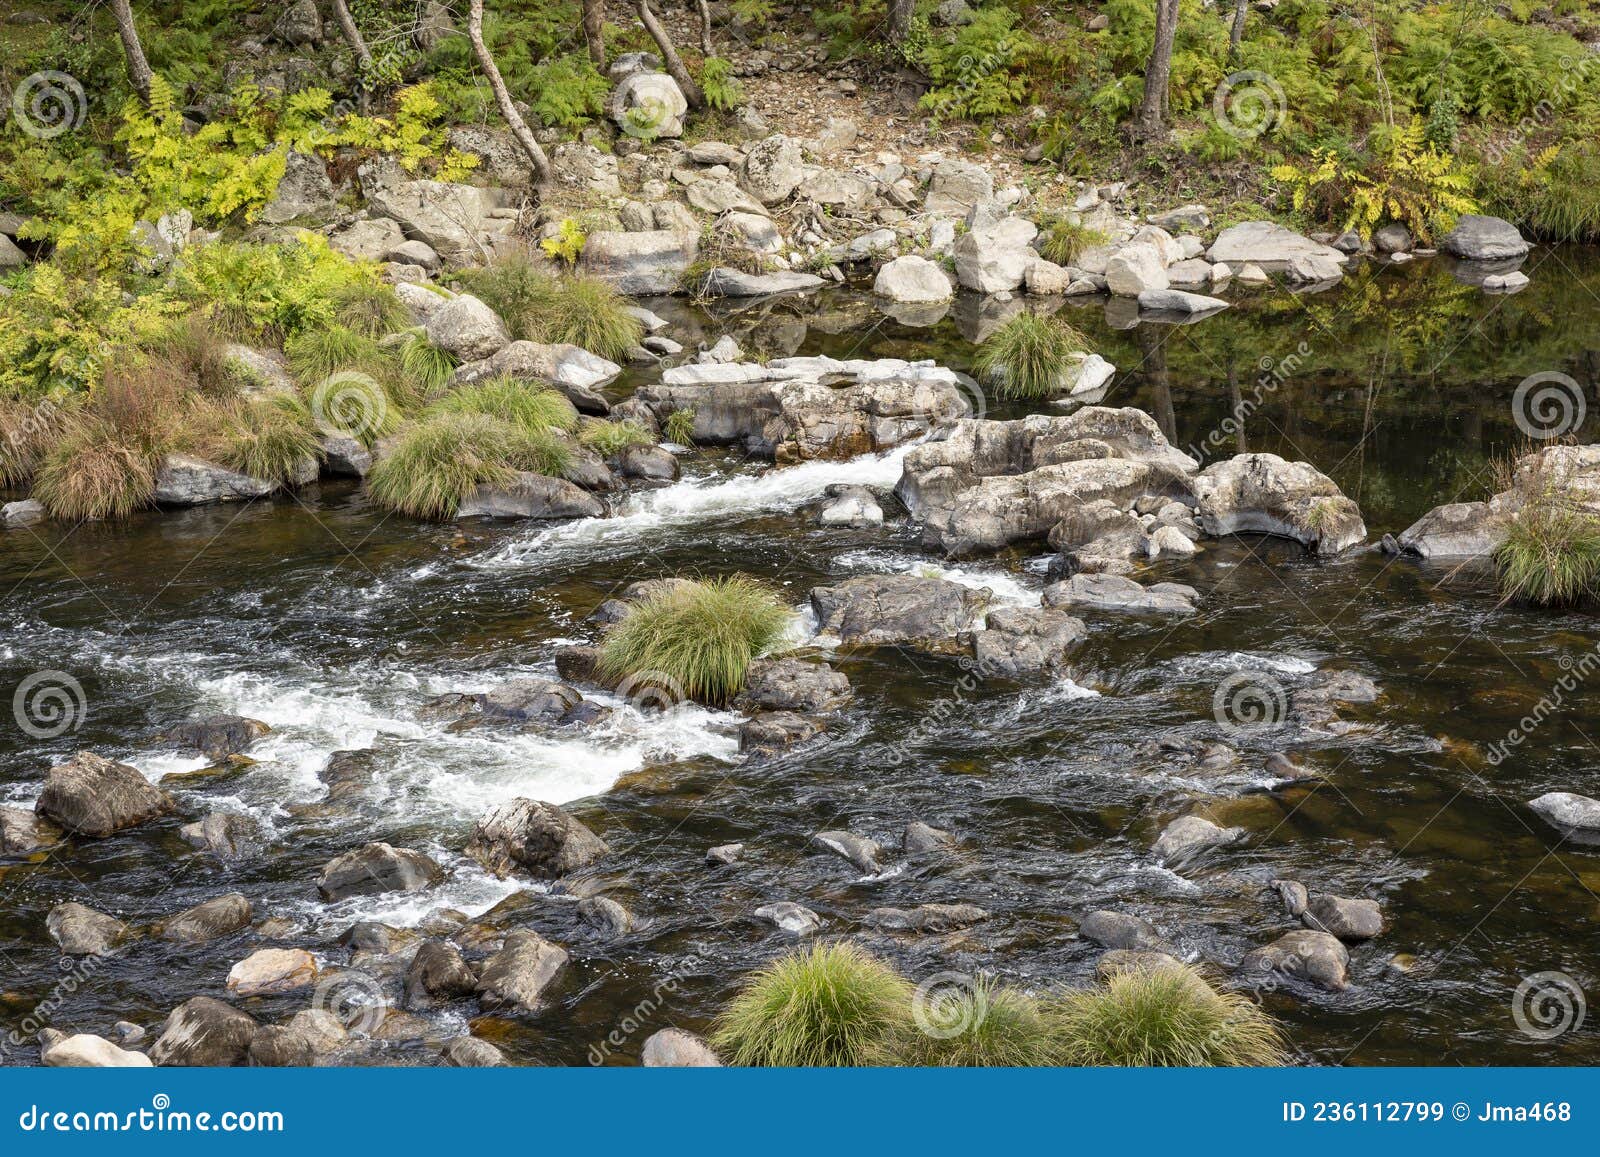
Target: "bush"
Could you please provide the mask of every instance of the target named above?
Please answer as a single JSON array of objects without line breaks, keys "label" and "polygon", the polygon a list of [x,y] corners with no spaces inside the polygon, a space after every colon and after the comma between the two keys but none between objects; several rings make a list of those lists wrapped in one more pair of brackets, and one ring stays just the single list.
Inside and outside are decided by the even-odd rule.
[{"label": "bush", "polygon": [[480,413],[445,413],[428,418],[405,431],[394,446],[375,463],[367,481],[369,495],[380,505],[420,519],[445,519],[453,516],[460,503],[480,485],[509,485],[516,473],[509,461],[523,440],[512,426],[498,419]]},{"label": "bush", "polygon": [[545,317],[537,327],[542,341],[575,344],[607,360],[625,363],[630,352],[644,336],[643,324],[628,311],[629,303],[610,284],[595,278],[576,276],[563,279]]},{"label": "bush", "polygon": [[124,517],[150,504],[154,494],[157,460],[147,447],[121,432],[103,418],[88,417],[75,422],[63,438],[45,458],[36,475],[32,494],[54,518],[73,522]]},{"label": "bush", "polygon": [[603,457],[610,458],[620,454],[629,447],[654,444],[655,440],[646,429],[634,421],[593,420],[583,424],[579,439],[582,445],[593,450]]},{"label": "bush", "polygon": [[682,584],[635,605],[625,619],[613,626],[602,641],[597,669],[602,678],[614,682],[645,675],[666,681],[673,692],[712,704],[724,703],[742,688],[750,661],[779,642],[792,617],[773,590],[743,575]]},{"label": "bush", "polygon": [[1216,991],[1192,967],[1171,965],[1129,969],[1114,974],[1105,986],[1066,994],[1052,1010],[1062,1063],[1083,1066],[1247,1066],[1283,1064],[1285,1059],[1282,1037],[1275,1022],[1243,994]]},{"label": "bush", "polygon": [[751,978],[719,1016],[710,1039],[713,1046],[730,1064],[745,1066],[858,1066],[880,1062],[889,1043],[910,1030],[910,985],[887,966],[847,942],[814,945],[781,957]]},{"label": "bush", "polygon": [[1600,593],[1600,518],[1549,498],[1536,499],[1524,508],[1508,528],[1506,538],[1493,555],[1504,600],[1520,600],[1543,606],[1570,606]]},{"label": "bush", "polygon": [[320,441],[308,409],[298,398],[281,393],[259,396],[230,406],[205,452],[217,464],[281,486],[294,485],[303,480],[308,463],[315,464],[320,451]]},{"label": "bush", "polygon": [[974,362],[977,371],[991,380],[1002,397],[1028,399],[1047,398],[1057,393],[1064,387],[1066,374],[1074,363],[1073,355],[1086,348],[1084,337],[1065,322],[1024,311],[1009,321],[983,343]]},{"label": "bush", "polygon": [[933,1035],[919,1024],[895,1051],[901,1063],[923,1066],[996,1067],[1046,1066],[1056,1063],[1057,1045],[1049,1019],[1039,1001],[1022,992],[1002,986],[985,977],[978,977],[970,987],[937,996],[922,1018],[942,1035]]},{"label": "bush", "polygon": [[681,446],[694,446],[693,436],[695,427],[695,410],[692,405],[672,410],[663,423],[663,433],[666,440]]},{"label": "bush", "polygon": [[385,359],[382,352],[372,338],[340,325],[334,325],[324,328],[309,329],[290,338],[284,346],[291,370],[304,385],[314,385],[336,371],[350,369],[381,369]]},{"label": "bush", "polygon": [[227,353],[227,343],[217,332],[210,319],[201,314],[193,313],[175,321],[145,345],[145,350],[154,358],[166,361],[175,371],[188,379],[198,393],[214,399],[226,398],[235,394],[245,377],[245,372]]},{"label": "bush", "polygon": [[563,394],[545,385],[525,382],[507,377],[500,377],[460,388],[446,395],[432,407],[432,412],[450,414],[486,414],[505,421],[531,435],[573,432],[578,426],[578,412]]}]

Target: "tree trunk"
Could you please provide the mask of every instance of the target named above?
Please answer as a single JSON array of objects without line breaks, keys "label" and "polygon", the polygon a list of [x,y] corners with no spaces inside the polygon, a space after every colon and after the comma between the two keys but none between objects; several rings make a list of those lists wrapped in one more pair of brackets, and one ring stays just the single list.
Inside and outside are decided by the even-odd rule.
[{"label": "tree trunk", "polygon": [[1144,139],[1159,137],[1164,133],[1173,48],[1179,12],[1179,0],[1157,0],[1155,41],[1145,74],[1144,93],[1135,127],[1137,135]]},{"label": "tree trunk", "polygon": [[118,33],[124,49],[129,78],[140,98],[145,104],[149,103],[153,73],[144,53],[134,22],[130,0],[111,0],[111,7]]},{"label": "tree trunk", "polygon": [[915,0],[890,0],[888,34],[889,42],[897,46],[904,43],[908,35],[915,6]]},{"label": "tree trunk", "polygon": [[1230,61],[1236,59],[1242,39],[1247,17],[1249,0],[1235,0],[1235,7],[1232,25],[1230,31],[1229,56]]},{"label": "tree trunk", "polygon": [[701,47],[704,56],[709,57],[714,55],[712,40],[712,18],[708,0],[698,0],[698,6],[701,24]]},{"label": "tree trunk", "polygon": [[666,70],[677,83],[690,107],[697,110],[705,107],[704,94],[683,63],[667,31],[657,18],[649,5],[649,0],[638,0],[638,12],[641,22],[660,50]]},{"label": "tree trunk", "polygon": [[355,57],[357,66],[357,93],[361,110],[365,113],[368,103],[369,91],[373,82],[373,57],[350,11],[346,0],[331,0],[333,10],[343,36]]},{"label": "tree trunk", "polygon": [[478,62],[484,72],[496,99],[497,105],[511,132],[528,156],[533,166],[536,184],[541,186],[549,184],[553,175],[549,161],[524,119],[517,110],[501,74],[483,38],[483,0],[470,0],[468,27],[468,35]]},{"label": "tree trunk", "polygon": [[603,0],[583,0],[582,9],[583,28],[590,58],[596,69],[604,72],[606,65],[603,26]]}]

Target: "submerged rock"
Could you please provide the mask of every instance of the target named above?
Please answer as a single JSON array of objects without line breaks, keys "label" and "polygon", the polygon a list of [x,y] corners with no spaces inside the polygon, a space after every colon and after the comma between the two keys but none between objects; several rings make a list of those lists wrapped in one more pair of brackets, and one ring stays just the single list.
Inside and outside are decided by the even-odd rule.
[{"label": "submerged rock", "polygon": [[331,1012],[318,1008],[300,1010],[284,1024],[259,1026],[252,1038],[248,1050],[248,1064],[261,1067],[308,1067],[333,1054],[349,1040],[349,1032]]},{"label": "submerged rock", "polygon": [[739,730],[740,752],[773,753],[806,741],[822,733],[826,728],[821,720],[788,711],[774,711],[758,714],[744,721]]},{"label": "submerged rock", "polygon": [[52,847],[63,838],[63,831],[53,823],[39,815],[21,808],[5,807],[0,809],[0,856],[23,856]]},{"label": "submerged rock", "polygon": [[247,928],[253,916],[252,907],[245,895],[235,892],[216,897],[193,906],[162,922],[159,933],[162,939],[187,943],[201,943]]},{"label": "submerged rock", "polygon": [[1086,916],[1079,924],[1079,936],[1107,948],[1147,951],[1166,949],[1166,943],[1154,926],[1142,918],[1129,914],[1101,909]]},{"label": "submerged rock", "polygon": [[1239,966],[1239,972],[1255,978],[1263,978],[1274,971],[1313,983],[1329,991],[1341,991],[1348,986],[1349,952],[1336,936],[1321,931],[1301,930],[1288,933],[1268,945],[1253,950],[1244,957]]},{"label": "submerged rock", "polygon": [[902,839],[902,850],[908,854],[947,850],[955,845],[955,837],[947,831],[933,827],[921,821],[914,821],[906,826]]},{"label": "submerged rock", "polygon": [[1562,792],[1550,792],[1529,801],[1529,807],[1543,818],[1555,826],[1591,830],[1600,830],[1600,800],[1572,793]]},{"label": "submerged rock", "polygon": [[505,1067],[510,1064],[503,1052],[491,1043],[469,1035],[453,1037],[446,1043],[441,1052],[442,1058],[449,1067]]},{"label": "submerged rock", "polygon": [[975,905],[962,903],[958,904],[924,904],[910,910],[888,907],[870,910],[864,920],[870,926],[885,932],[942,933],[958,930],[988,919],[991,913]]},{"label": "submerged rock", "polygon": [[1308,928],[1333,935],[1343,941],[1364,941],[1380,935],[1385,928],[1381,909],[1375,901],[1362,898],[1348,898],[1325,894],[1313,894],[1309,899],[1306,909],[1301,918]]},{"label": "submerged rock", "polygon": [[1166,865],[1181,865],[1189,862],[1206,851],[1236,841],[1243,833],[1241,829],[1224,828],[1200,816],[1183,816],[1173,821],[1162,831],[1153,848],[1153,854]]},{"label": "submerged rock", "polygon": [[1068,653],[1088,635],[1083,622],[1064,611],[1046,607],[1032,608],[1007,606],[991,611],[986,618],[984,629],[972,634],[974,667],[984,677],[1020,678],[1065,667]]},{"label": "submerged rock", "polygon": [[1045,607],[1070,607],[1114,612],[1190,614],[1194,612],[1198,593],[1187,585],[1172,583],[1159,583],[1146,587],[1121,575],[1106,573],[1081,573],[1047,587],[1042,595]]},{"label": "submerged rock", "polygon": [[130,934],[130,929],[120,920],[75,902],[67,902],[53,907],[46,917],[46,926],[49,934],[65,955],[107,955]]},{"label": "submerged rock", "polygon": [[188,720],[162,733],[160,740],[180,750],[196,752],[214,761],[220,761],[231,755],[243,752],[257,739],[269,733],[272,729],[263,722],[237,715],[220,714]]},{"label": "submerged rock", "polygon": [[478,822],[467,844],[465,853],[502,879],[518,868],[538,878],[555,878],[578,871],[609,853],[610,849],[601,838],[556,805],[520,797],[486,815]]},{"label": "submerged rock", "polygon": [[84,750],[67,762],[51,767],[35,807],[37,813],[75,834],[101,839],[176,810],[176,801],[130,766],[114,762]]},{"label": "submerged rock", "polygon": [[456,513],[458,519],[477,517],[534,519],[549,520],[603,517],[606,506],[598,499],[568,480],[524,471],[518,473],[514,481],[506,485],[480,485],[459,504]]},{"label": "submerged rock", "polygon": [[783,931],[799,937],[809,936],[822,928],[822,920],[815,912],[801,905],[787,901],[783,901],[758,907],[754,913],[757,918],[767,920]]},{"label": "submerged rock", "polygon": [[874,874],[880,871],[879,858],[882,854],[883,848],[875,841],[851,832],[842,830],[820,831],[812,836],[812,843],[835,853],[848,861],[862,873]]}]

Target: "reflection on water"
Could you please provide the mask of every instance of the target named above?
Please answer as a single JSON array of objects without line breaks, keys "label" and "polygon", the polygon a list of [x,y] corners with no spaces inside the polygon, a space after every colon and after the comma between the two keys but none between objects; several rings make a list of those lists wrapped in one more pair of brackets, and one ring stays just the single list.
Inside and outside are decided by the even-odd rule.
[{"label": "reflection on water", "polygon": [[[569,946],[575,964],[549,1009],[535,1017],[473,1024],[522,1062],[585,1063],[588,1051],[669,974],[679,981],[662,1022],[701,1028],[737,979],[786,943],[748,913],[778,899],[807,903],[838,933],[859,933],[869,908],[968,900],[995,914],[967,933],[912,941],[863,936],[910,975],[987,969],[1029,986],[1086,980],[1098,952],[1072,935],[1079,916],[1108,905],[1146,915],[1186,957],[1223,969],[1293,925],[1267,884],[1281,878],[1382,902],[1390,930],[1352,952],[1352,989],[1337,995],[1293,989],[1265,995],[1307,1059],[1328,1063],[1595,1063],[1600,1053],[1584,1033],[1538,1043],[1517,1030],[1510,1004],[1522,976],[1556,969],[1592,985],[1600,850],[1563,840],[1522,805],[1547,790],[1597,793],[1593,693],[1582,687],[1501,765],[1483,757],[1594,640],[1592,615],[1497,608],[1488,580],[1368,553],[1319,564],[1285,542],[1233,539],[1153,571],[1201,590],[1202,613],[1180,622],[1095,618],[1069,679],[1052,686],[981,685],[967,694],[954,661],[892,650],[835,654],[858,696],[822,739],[778,760],[741,761],[734,715],[691,708],[648,717],[623,706],[591,732],[507,735],[420,721],[415,708],[431,695],[554,670],[555,642],[592,638],[587,612],[629,581],[675,571],[747,570],[780,584],[798,606],[811,585],[850,574],[923,571],[990,588],[1002,602],[1035,603],[1044,580],[1039,550],[949,565],[923,554],[911,529],[818,530],[803,509],[833,482],[892,483],[898,455],[770,473],[711,452],[687,462],[685,483],[631,499],[617,520],[540,529],[507,525],[423,526],[371,512],[351,486],[327,486],[294,502],[140,517],[127,526],[9,532],[0,542],[0,691],[40,669],[66,670],[82,684],[89,711],[78,729],[45,741],[7,730],[0,802],[30,805],[50,760],[88,747],[160,775],[199,766],[145,740],[190,711],[238,711],[274,725],[248,769],[182,781],[183,812],[247,811],[267,827],[269,854],[228,865],[194,855],[169,822],[0,869],[0,1026],[8,1030],[51,993],[61,972],[43,914],[75,899],[140,925],[232,889],[339,964],[338,934],[356,918],[414,926],[440,907],[480,916],[519,888],[486,876],[459,853],[473,819],[518,793],[567,802],[617,849],[597,879],[641,919],[637,932],[603,940],[576,920],[570,898],[533,888],[511,918]],[[1431,262],[1367,273],[1322,296],[1239,292],[1239,307],[1194,326],[1136,326],[1100,303],[1059,306],[1120,369],[1106,402],[1147,408],[1176,443],[1214,457],[1247,448],[1309,459],[1360,500],[1373,536],[1400,529],[1434,503],[1486,493],[1494,459],[1521,444],[1510,397],[1527,374],[1560,370],[1595,396],[1600,270],[1590,253],[1536,252],[1527,292],[1490,298]],[[749,351],[928,357],[965,369],[972,340],[1027,303],[961,302],[932,326],[885,319],[860,293],[744,305],[718,319],[662,303],[688,344],[732,331]],[[149,1025],[192,994],[222,995],[227,967],[258,943],[246,932],[197,947],[137,940],[62,999],[58,1025],[106,1034],[123,1017]],[[1217,685],[1240,670],[1292,693],[1330,669],[1371,675],[1384,696],[1309,734],[1276,725],[1225,733],[1212,710]],[[371,838],[433,853],[451,874],[433,893],[320,904],[313,882],[327,858]],[[917,818],[963,835],[959,852],[868,878],[808,842],[816,829],[846,826],[890,845]],[[1154,864],[1148,848],[1167,821],[1191,808],[1248,836],[1181,875]],[[333,749],[375,749],[375,781],[350,812],[324,810],[318,772]],[[1241,754],[1225,767],[1185,762],[1152,740],[1229,741]],[[1320,780],[1288,787],[1262,769],[1265,754],[1286,745]],[[294,995],[252,1000],[251,1012],[276,1021],[306,1005]],[[737,867],[706,867],[705,848],[739,840],[748,850]],[[471,1004],[437,1019],[438,1031],[462,1031]],[[648,1028],[614,1056],[634,1058]]]}]

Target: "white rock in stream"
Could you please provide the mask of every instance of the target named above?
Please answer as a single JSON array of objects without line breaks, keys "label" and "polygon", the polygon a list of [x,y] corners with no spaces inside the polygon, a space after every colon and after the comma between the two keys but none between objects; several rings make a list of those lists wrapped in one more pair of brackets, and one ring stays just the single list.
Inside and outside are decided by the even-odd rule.
[{"label": "white rock in stream", "polygon": [[1562,792],[1550,792],[1530,801],[1529,807],[1549,822],[1559,827],[1600,830],[1600,800],[1572,793]]}]

